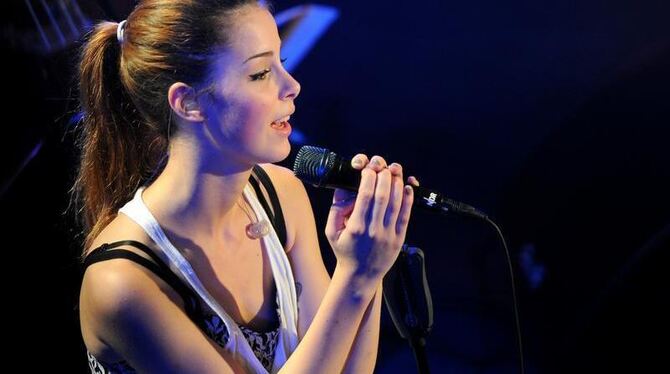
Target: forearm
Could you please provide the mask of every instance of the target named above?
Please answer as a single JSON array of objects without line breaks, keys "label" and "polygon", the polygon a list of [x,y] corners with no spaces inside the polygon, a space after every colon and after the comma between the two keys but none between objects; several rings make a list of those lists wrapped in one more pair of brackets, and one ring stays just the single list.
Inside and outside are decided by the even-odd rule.
[{"label": "forearm", "polygon": [[374,281],[361,279],[345,271],[338,266],[335,270],[329,286],[316,314],[310,326],[301,342],[282,368],[279,373],[342,373],[362,321],[375,295],[379,281]]},{"label": "forearm", "polygon": [[380,318],[382,299],[383,295],[381,282],[373,299],[366,310],[354,342],[346,362],[344,373],[350,373],[354,374],[363,373],[373,373],[377,357],[379,341]]}]

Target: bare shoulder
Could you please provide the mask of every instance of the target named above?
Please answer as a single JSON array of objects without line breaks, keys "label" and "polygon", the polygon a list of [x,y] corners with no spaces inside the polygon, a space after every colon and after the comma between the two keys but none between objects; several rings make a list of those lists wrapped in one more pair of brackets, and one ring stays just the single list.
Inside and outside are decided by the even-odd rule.
[{"label": "bare shoulder", "polygon": [[136,263],[123,259],[114,259],[92,264],[86,271],[82,280],[80,296],[80,308],[83,317],[90,315],[100,322],[112,322],[116,320],[127,312],[137,310],[159,294],[163,294],[163,291],[155,279]]},{"label": "bare shoulder", "polygon": [[268,174],[276,190],[284,211],[285,215],[289,216],[293,213],[297,213],[304,214],[307,208],[311,213],[311,207],[308,196],[302,181],[295,176],[292,170],[278,165],[269,164],[260,165]]},{"label": "bare shoulder", "polygon": [[222,373],[242,372],[241,368],[232,355],[207,337],[186,315],[170,294],[154,279],[152,274],[136,264],[122,259],[114,259],[91,265],[85,274],[81,290],[80,309],[84,339],[88,350],[104,362],[117,362],[124,359],[138,372]]},{"label": "bare shoulder", "polygon": [[[116,258],[94,263],[85,270],[81,283],[79,303],[81,324],[83,329],[85,342],[94,345],[100,340],[106,340],[105,335],[109,334],[108,327],[115,325],[123,318],[138,312],[145,311],[159,299],[170,302],[176,306],[183,306],[183,302],[175,291],[160,278],[142,265],[124,258]],[[102,232],[94,242],[91,248],[96,248],[103,244],[130,239],[146,243],[141,235],[121,235]],[[134,247],[125,245],[118,247],[152,261],[148,255]]]},{"label": "bare shoulder", "polygon": [[88,350],[98,358],[108,362],[119,361],[121,357],[111,343],[127,337],[130,330],[123,327],[130,326],[139,321],[138,316],[155,314],[152,306],[163,303],[159,298],[169,297],[170,292],[159,286],[158,280],[152,278],[148,271],[137,264],[125,259],[111,259],[93,264],[86,269],[81,284],[79,301],[80,323],[84,342]]},{"label": "bare shoulder", "polygon": [[[124,308],[161,289],[165,292],[164,282],[149,270],[135,262],[122,258],[120,259],[111,259],[92,264],[86,269],[82,281],[81,298],[82,302],[91,302],[91,306],[98,308],[104,314],[110,314],[119,313]],[[86,251],[87,254],[104,244],[110,244],[121,241],[132,240],[143,244],[152,249],[153,243],[144,230],[128,217],[123,214],[118,214],[101,232]],[[131,245],[123,245],[116,247],[132,252],[149,260],[154,261],[145,253]]]},{"label": "bare shoulder", "polygon": [[269,163],[264,164],[259,164],[268,174],[278,189],[286,189],[291,190],[299,185],[304,191],[304,187],[302,183],[294,174],[292,170],[282,166]]},{"label": "bare shoulder", "polygon": [[[111,259],[92,264],[86,270],[82,279],[81,296],[81,303],[90,303],[81,307],[91,306],[95,308],[104,315],[117,313],[135,298],[143,297],[143,293],[155,292],[159,287],[155,277],[149,274],[148,270],[136,263],[125,259]],[[109,244],[120,241],[131,240],[150,245],[150,240],[140,227],[123,214],[118,214],[101,232],[95,239],[90,248],[85,249],[87,254],[104,244]],[[146,258],[150,258],[145,253],[131,246],[124,245],[118,247],[135,253]]]},{"label": "bare shoulder", "polygon": [[[103,360],[112,361],[117,358],[106,342],[110,341],[110,335],[119,331],[114,328],[122,318],[130,317],[128,313],[145,309],[155,301],[157,297],[165,297],[178,305],[183,304],[176,292],[149,270],[134,262],[123,258],[101,261],[90,265],[85,271],[81,282],[79,302],[81,328],[84,341],[89,351]],[[133,240],[151,247],[151,241],[139,226],[123,214],[118,214],[102,231],[85,251],[85,257],[93,250],[103,245],[125,240]],[[117,247],[152,261],[148,255],[134,247],[127,245]]]}]

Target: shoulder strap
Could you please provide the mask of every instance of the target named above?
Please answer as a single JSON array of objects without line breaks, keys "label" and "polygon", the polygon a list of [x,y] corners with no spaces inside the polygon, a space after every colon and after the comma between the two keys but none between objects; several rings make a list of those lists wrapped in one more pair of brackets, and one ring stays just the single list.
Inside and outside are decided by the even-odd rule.
[{"label": "shoulder strap", "polygon": [[[95,263],[112,259],[123,258],[134,262],[150,270],[174,289],[183,299],[187,315],[196,323],[200,324],[202,313],[201,307],[194,296],[192,291],[186,287],[161,259],[148,247],[144,244],[140,242],[132,240],[125,240],[111,243],[106,243],[90,252],[86,257],[83,263],[83,273],[91,265]],[[116,247],[127,245],[137,248],[150,256],[153,262],[129,250]]]},{"label": "shoulder strap", "polygon": [[287,234],[282,209],[276,192],[270,178],[264,170],[260,166],[256,165],[253,169],[254,174],[256,175],[265,189],[272,205],[272,211],[270,211],[269,207],[260,189],[258,182],[253,176],[250,179],[251,184],[255,191],[261,204],[268,215],[282,245],[286,247]]}]

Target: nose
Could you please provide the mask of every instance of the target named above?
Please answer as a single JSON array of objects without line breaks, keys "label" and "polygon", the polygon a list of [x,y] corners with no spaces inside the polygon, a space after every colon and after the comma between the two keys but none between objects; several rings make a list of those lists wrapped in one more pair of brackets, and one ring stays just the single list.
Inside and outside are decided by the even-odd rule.
[{"label": "nose", "polygon": [[283,100],[291,99],[292,100],[296,98],[300,94],[301,87],[298,81],[288,72],[284,71],[285,72],[284,76],[284,80],[281,92],[280,93],[280,98]]}]

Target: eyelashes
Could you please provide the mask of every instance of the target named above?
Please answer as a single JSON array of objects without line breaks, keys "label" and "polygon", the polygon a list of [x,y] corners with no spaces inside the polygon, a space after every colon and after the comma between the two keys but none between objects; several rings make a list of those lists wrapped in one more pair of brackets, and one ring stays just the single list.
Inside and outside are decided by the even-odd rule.
[{"label": "eyelashes", "polygon": [[268,68],[258,73],[253,74],[249,76],[253,82],[254,81],[263,80],[267,78],[268,75],[271,71],[272,70]]},{"label": "eyelashes", "polygon": [[[271,68],[267,68],[260,72],[253,74],[249,76],[252,81],[258,81],[266,79],[271,71],[272,71]],[[283,64],[286,60],[286,58],[284,58],[279,61]]]}]

